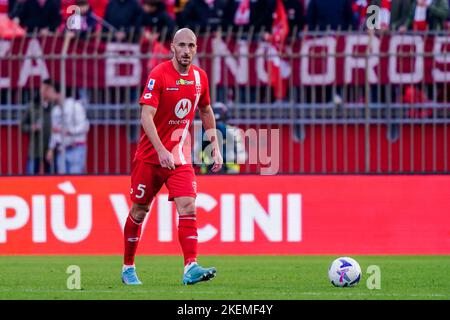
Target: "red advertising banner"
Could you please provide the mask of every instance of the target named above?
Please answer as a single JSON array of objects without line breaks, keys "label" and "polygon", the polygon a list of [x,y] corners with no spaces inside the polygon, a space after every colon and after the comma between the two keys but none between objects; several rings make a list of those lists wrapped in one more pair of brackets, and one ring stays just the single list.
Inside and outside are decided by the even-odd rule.
[{"label": "red advertising banner", "polygon": [[[210,77],[210,84],[227,86],[242,85],[267,85],[272,77],[269,73],[268,61],[280,57],[280,73],[282,78],[293,80],[292,84],[305,86],[341,84],[364,84],[366,80],[371,84],[446,83],[450,82],[450,35],[439,35],[401,34],[378,36],[371,36],[367,34],[327,35],[326,36],[306,37],[289,44],[281,55],[270,43],[262,41],[228,40],[219,37],[199,38],[198,45],[198,58],[195,63],[205,69]],[[51,77],[59,81],[63,64],[66,72],[66,81],[68,86],[96,88],[130,86],[143,86],[148,72],[149,62],[155,59],[152,53],[162,52],[159,43],[108,43],[96,40],[73,39],[65,50],[63,37],[46,37],[29,39],[0,40],[0,88],[16,88],[38,84],[39,78]],[[60,58],[64,52],[64,59]]]},{"label": "red advertising banner", "polygon": [[[450,198],[447,193],[450,188],[450,176],[429,175],[418,176],[254,176],[198,176],[199,193],[196,202],[199,218],[199,250],[201,254],[338,254],[450,254]],[[74,177],[62,176],[58,177],[0,177],[0,255],[27,254],[121,254],[123,246],[123,227],[129,208],[129,176],[92,176]],[[163,189],[154,202],[144,228],[138,254],[182,254],[177,239],[176,214],[173,203],[167,201],[167,190]]]}]

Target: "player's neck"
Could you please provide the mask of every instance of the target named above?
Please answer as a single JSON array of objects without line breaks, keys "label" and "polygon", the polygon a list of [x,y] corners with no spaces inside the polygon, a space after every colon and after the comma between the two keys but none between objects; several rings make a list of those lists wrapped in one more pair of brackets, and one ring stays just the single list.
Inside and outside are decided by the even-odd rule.
[{"label": "player's neck", "polygon": [[189,73],[190,65],[186,67],[182,66],[174,59],[172,59],[172,64],[177,72],[181,75],[187,75]]}]

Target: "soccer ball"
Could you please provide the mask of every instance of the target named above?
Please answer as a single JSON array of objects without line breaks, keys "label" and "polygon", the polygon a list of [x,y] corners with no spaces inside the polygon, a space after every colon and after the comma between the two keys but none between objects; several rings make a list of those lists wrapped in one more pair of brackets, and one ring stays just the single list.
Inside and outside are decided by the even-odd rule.
[{"label": "soccer ball", "polygon": [[335,260],[331,263],[329,267],[328,272],[329,279],[332,284],[337,287],[349,287],[354,286],[360,281],[361,277],[361,270],[360,266],[357,261],[349,257],[340,257]]}]

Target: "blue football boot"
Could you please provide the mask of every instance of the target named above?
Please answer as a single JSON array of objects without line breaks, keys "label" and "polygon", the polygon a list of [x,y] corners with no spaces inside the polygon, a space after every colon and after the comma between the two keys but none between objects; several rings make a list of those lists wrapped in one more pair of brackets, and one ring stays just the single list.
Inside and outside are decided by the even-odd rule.
[{"label": "blue football boot", "polygon": [[138,278],[136,272],[136,268],[134,267],[129,267],[122,271],[122,282],[127,285],[141,285],[142,283]]},{"label": "blue football boot", "polygon": [[185,272],[183,276],[183,284],[186,285],[190,285],[203,281],[207,281],[215,277],[216,273],[216,268],[213,267],[209,268],[204,268],[195,263],[192,263]]}]

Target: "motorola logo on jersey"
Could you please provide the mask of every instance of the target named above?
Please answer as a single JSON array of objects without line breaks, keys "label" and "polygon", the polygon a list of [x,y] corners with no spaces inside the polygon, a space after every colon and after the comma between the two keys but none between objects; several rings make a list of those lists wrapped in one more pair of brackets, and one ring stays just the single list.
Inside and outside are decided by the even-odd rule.
[{"label": "motorola logo on jersey", "polygon": [[185,117],[190,111],[192,107],[192,104],[190,100],[188,99],[182,99],[176,104],[175,109],[175,113],[177,117],[181,119]]}]

